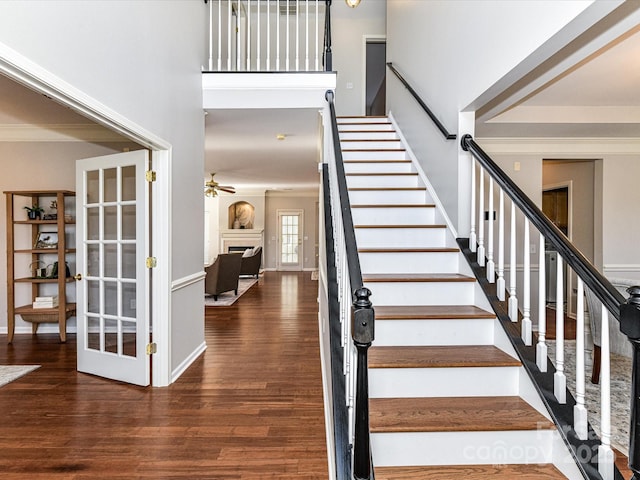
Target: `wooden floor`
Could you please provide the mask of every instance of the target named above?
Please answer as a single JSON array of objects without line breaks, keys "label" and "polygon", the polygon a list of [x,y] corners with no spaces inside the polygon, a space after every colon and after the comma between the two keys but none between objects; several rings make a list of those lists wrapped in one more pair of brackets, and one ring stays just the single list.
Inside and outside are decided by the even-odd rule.
[{"label": "wooden floor", "polygon": [[66,345],[59,344],[56,334],[17,335],[13,345],[6,345],[6,335],[0,336],[0,364],[42,364],[41,368],[20,379],[0,388],[0,478],[5,479],[279,479],[328,479],[317,319],[317,282],[310,280],[310,273],[267,273],[231,307],[212,307],[206,309],[206,338],[208,350],[169,388],[140,388],[75,372],[75,336],[71,335]]}]

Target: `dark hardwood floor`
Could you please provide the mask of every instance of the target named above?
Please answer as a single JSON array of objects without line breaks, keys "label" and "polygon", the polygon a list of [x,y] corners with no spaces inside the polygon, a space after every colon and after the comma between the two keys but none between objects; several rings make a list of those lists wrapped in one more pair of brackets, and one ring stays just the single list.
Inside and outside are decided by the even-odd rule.
[{"label": "dark hardwood floor", "polygon": [[41,364],[42,368],[0,388],[0,478],[5,479],[322,479],[328,478],[317,316],[317,282],[310,280],[310,273],[267,273],[232,306],[207,308],[205,314],[207,351],[169,388],[140,388],[76,372],[75,336],[70,335],[66,344],[60,344],[56,334],[17,335],[13,345],[7,345],[6,335],[0,335],[0,364]]}]

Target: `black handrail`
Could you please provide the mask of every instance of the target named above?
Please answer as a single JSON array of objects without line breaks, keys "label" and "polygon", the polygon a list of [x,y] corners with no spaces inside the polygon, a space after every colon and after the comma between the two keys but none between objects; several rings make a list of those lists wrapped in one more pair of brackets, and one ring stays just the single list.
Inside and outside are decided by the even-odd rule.
[{"label": "black handrail", "polygon": [[325,12],[324,44],[323,53],[323,64],[325,68],[325,71],[332,71],[332,44],[331,21],[331,6],[332,0],[325,0],[326,7]]},{"label": "black handrail", "polygon": [[329,90],[325,96],[329,106],[332,131],[332,136],[341,213],[344,233],[346,254],[352,297],[351,333],[354,344],[357,350],[357,367],[354,440],[353,455],[353,476],[359,480],[369,480],[371,476],[371,454],[369,424],[368,365],[367,356],[368,350],[374,339],[375,315],[369,299],[371,292],[363,283],[349,198],[335,110],[333,91]]},{"label": "black handrail", "polygon": [[547,240],[560,254],[565,261],[577,274],[613,315],[616,319],[620,321],[620,306],[625,303],[625,299],[616,289],[584,256],[513,181],[503,170],[498,167],[488,154],[473,140],[472,136],[467,134],[462,137],[461,145],[464,150],[471,153],[504,191],[522,211],[529,220]]},{"label": "black handrail", "polygon": [[407,89],[414,98],[431,119],[443,135],[446,140],[454,140],[457,138],[456,134],[449,133],[445,127],[421,98],[418,94],[404,78],[393,65],[390,61],[386,65],[395,75]]}]

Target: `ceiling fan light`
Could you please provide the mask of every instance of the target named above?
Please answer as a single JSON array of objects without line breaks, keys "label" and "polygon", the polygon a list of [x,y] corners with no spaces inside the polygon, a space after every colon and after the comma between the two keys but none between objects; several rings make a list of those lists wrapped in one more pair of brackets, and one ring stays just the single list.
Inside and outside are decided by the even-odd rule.
[{"label": "ceiling fan light", "polygon": [[361,0],[345,0],[346,4],[351,8],[353,8],[357,7],[360,3]]}]

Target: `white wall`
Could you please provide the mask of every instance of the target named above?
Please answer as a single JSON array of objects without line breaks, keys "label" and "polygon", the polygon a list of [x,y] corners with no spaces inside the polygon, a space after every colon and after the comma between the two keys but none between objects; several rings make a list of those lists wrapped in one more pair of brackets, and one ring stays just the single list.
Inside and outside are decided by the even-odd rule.
[{"label": "white wall", "polygon": [[317,269],[316,248],[316,243],[318,224],[317,210],[318,192],[284,194],[275,192],[268,192],[266,199],[265,232],[265,268],[275,269],[277,265],[277,246],[276,239],[278,235],[277,210],[302,209],[304,217],[303,246],[303,269]]},{"label": "white wall", "polygon": [[[526,0],[514,2],[495,1],[459,0],[454,2],[442,0],[395,0],[388,3],[387,14],[387,61],[391,61],[412,85],[450,132],[458,134],[458,116],[461,111],[477,109],[469,106],[536,51],[544,43],[587,7],[592,1],[550,1]],[[464,189],[458,186],[457,177],[466,166],[458,162],[456,142],[446,142],[396,78],[387,77],[387,106],[391,110],[438,193],[450,218],[462,236],[468,234],[468,217],[465,205],[460,205],[458,199],[465,194]]]},{"label": "white wall", "polygon": [[[338,0],[333,2],[331,7],[332,21],[333,70],[338,71],[338,79],[336,91],[336,115],[365,115],[365,98],[365,36],[384,36],[386,32],[386,10],[387,0],[363,0],[357,8],[349,8],[344,1]],[[352,88],[348,88],[347,84],[352,84]]]},{"label": "white wall", "polygon": [[[129,120],[136,123],[172,145],[172,168],[171,172],[172,204],[171,218],[172,278],[178,280],[202,271],[203,233],[203,213],[202,190],[204,120],[202,112],[201,63],[204,58],[206,7],[203,2],[171,0],[154,3],[140,0],[121,2],[102,0],[83,2],[64,0],[54,2],[33,0],[29,2],[7,1],[0,2],[0,42],[22,55]],[[189,305],[203,305],[203,287],[201,283],[184,287],[172,303],[172,370],[178,366],[204,342],[203,315],[183,314]]]}]

